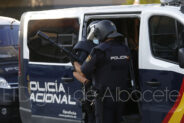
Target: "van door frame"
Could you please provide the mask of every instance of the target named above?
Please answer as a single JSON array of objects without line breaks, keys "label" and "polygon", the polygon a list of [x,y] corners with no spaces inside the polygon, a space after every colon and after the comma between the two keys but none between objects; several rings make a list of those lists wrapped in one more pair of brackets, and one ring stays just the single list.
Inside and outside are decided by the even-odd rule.
[{"label": "van door frame", "polygon": [[87,13],[84,15],[84,19],[82,31],[82,37],[85,38],[86,38],[87,32],[86,33],[87,26],[87,22],[91,19],[108,19],[115,18],[113,19],[122,18],[139,18],[140,20],[141,16],[140,18],[141,12],[139,11],[135,11],[137,12],[124,12],[108,13]]},{"label": "van door frame", "polygon": [[[126,18],[124,19],[129,18],[138,18],[140,22],[141,20],[141,12],[139,11],[135,12],[122,12],[116,13],[118,12],[114,13],[96,13],[98,14],[94,13],[88,13],[84,15],[84,20],[82,34],[82,38],[86,38],[87,36],[87,31],[86,33],[87,26],[87,22],[91,19],[121,19]],[[138,101],[138,109],[139,111],[137,112],[140,112],[140,105]],[[140,36],[139,37],[138,41],[139,40],[140,42]],[[139,32],[139,35],[141,34]],[[140,27],[139,30],[140,31]],[[138,115],[140,115],[139,113]]]}]

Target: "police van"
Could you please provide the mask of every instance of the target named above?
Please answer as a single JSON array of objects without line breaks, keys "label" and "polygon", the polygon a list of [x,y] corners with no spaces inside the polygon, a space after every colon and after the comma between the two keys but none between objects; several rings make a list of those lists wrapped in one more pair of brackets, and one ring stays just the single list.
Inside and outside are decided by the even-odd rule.
[{"label": "police van", "polygon": [[126,113],[122,118],[124,122],[160,123],[168,123],[166,122],[175,123],[184,122],[184,99],[183,95],[184,91],[184,21],[184,7],[181,1],[174,1],[166,2],[162,1],[162,4],[140,5],[128,5],[93,7],[74,8],[32,12],[27,12],[22,15],[21,20],[19,42],[20,40],[19,73],[19,95],[21,119],[23,123],[80,123],[85,121],[80,99],[82,94],[81,90],[82,86],[72,75],[73,67],[69,59],[65,53],[38,38],[36,34],[40,30],[58,43],[72,52],[72,49],[77,42],[87,37],[87,27],[92,21],[101,20],[111,20],[116,25],[118,32],[124,34],[127,41],[132,52],[132,57],[134,64],[134,71],[137,82],[138,89],[131,91],[130,95],[136,91],[139,95],[139,99],[131,99]]},{"label": "police van", "polygon": [[0,16],[0,118],[1,122],[5,121],[9,121],[11,120],[15,122],[15,119],[19,119],[19,112],[18,93],[18,38],[19,26],[20,22],[17,20],[12,18]]}]

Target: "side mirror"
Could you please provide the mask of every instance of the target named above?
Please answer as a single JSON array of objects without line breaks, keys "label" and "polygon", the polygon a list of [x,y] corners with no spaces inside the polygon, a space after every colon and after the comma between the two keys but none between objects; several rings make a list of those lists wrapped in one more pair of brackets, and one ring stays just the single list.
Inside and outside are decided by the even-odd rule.
[{"label": "side mirror", "polygon": [[178,52],[178,56],[179,66],[182,68],[184,68],[184,48],[180,48]]}]

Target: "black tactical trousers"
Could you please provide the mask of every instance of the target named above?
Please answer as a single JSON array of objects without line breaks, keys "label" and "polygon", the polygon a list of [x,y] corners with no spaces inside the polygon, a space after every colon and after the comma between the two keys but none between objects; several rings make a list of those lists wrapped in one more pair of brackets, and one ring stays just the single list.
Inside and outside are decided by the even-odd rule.
[{"label": "black tactical trousers", "polygon": [[96,99],[95,105],[95,109],[96,123],[119,123],[123,120],[122,119],[123,112],[125,108],[125,104],[122,102],[115,102],[110,99],[104,99],[103,101],[100,99]]},{"label": "black tactical trousers", "polygon": [[95,120],[95,113],[94,112],[90,112],[89,114],[88,112],[88,123],[96,123]]}]

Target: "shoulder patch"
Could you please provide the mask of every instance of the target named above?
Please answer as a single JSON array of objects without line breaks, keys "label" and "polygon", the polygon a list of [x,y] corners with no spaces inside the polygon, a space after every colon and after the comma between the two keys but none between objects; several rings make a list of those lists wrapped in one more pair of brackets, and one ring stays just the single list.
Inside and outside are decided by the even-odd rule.
[{"label": "shoulder patch", "polygon": [[86,62],[89,62],[91,59],[91,55],[90,55],[86,58]]}]

